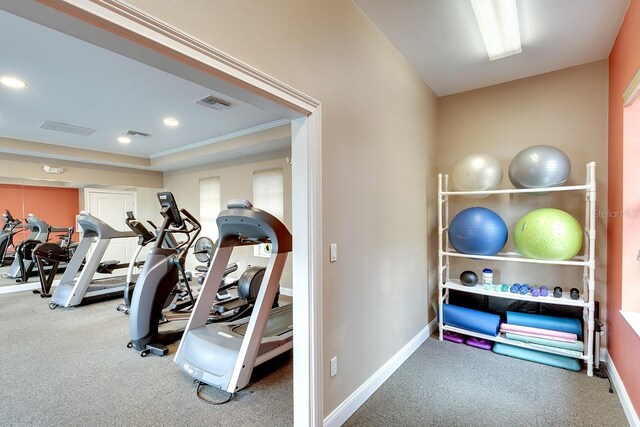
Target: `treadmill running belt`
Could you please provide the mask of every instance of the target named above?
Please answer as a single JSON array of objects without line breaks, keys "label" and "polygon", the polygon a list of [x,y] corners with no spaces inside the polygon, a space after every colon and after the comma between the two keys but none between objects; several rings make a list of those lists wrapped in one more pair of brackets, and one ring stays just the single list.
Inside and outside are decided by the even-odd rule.
[{"label": "treadmill running belt", "polygon": [[[272,309],[263,335],[265,337],[281,335],[293,329],[292,304],[288,304],[283,306]],[[241,336],[245,336],[249,322],[247,318],[247,321],[233,328],[232,331]]]},{"label": "treadmill running belt", "polygon": [[[108,277],[97,279],[92,280],[89,286],[89,289],[97,287],[104,287],[102,288],[117,286],[124,286],[126,282],[126,276],[115,276],[113,277]],[[134,283],[137,281],[138,275],[132,275],[132,279]]]}]

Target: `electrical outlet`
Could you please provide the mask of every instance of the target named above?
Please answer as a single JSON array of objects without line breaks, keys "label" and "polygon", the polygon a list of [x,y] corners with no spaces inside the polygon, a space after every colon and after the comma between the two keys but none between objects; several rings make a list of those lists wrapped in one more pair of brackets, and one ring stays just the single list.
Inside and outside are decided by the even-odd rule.
[{"label": "electrical outlet", "polygon": [[330,377],[334,377],[337,373],[337,357],[338,356],[334,357],[330,360]]}]

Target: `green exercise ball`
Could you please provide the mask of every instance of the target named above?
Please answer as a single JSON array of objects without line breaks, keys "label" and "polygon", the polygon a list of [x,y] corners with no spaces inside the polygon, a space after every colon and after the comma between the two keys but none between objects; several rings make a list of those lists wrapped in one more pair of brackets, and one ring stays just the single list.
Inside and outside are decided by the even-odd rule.
[{"label": "green exercise ball", "polygon": [[521,218],[516,224],[513,235],[515,245],[520,253],[527,258],[551,260],[568,260],[577,255],[581,248],[583,231],[579,222],[567,212],[552,208],[542,208],[530,212]]}]

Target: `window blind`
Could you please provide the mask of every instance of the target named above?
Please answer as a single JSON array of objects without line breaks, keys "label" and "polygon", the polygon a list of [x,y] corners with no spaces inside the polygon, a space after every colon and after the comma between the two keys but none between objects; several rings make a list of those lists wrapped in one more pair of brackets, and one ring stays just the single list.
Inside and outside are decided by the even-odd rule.
[{"label": "window blind", "polygon": [[218,231],[216,223],[216,219],[221,210],[221,200],[220,177],[210,177],[208,178],[204,178],[199,181],[199,188],[200,192],[199,196],[200,204],[200,220],[202,228],[201,235],[211,238],[215,242],[218,236]]}]

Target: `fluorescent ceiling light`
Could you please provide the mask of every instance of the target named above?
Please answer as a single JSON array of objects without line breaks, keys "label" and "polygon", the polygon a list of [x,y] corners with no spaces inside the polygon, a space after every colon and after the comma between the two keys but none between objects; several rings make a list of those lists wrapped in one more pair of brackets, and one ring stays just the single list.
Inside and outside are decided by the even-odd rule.
[{"label": "fluorescent ceiling light", "polygon": [[124,137],[119,137],[118,136],[117,141],[121,143],[127,144],[131,142],[131,139],[123,136]]},{"label": "fluorescent ceiling light", "polygon": [[179,121],[178,120],[174,118],[168,117],[163,120],[163,123],[167,126],[171,127],[175,127],[179,125]]},{"label": "fluorescent ceiling light", "polygon": [[471,0],[474,12],[479,25],[482,36],[489,58],[491,61],[523,52],[521,46],[516,0]]},{"label": "fluorescent ceiling light", "polygon": [[0,78],[0,83],[8,87],[16,89],[21,89],[25,87],[26,83],[23,81],[17,78],[9,76],[3,76],[1,77]]}]

